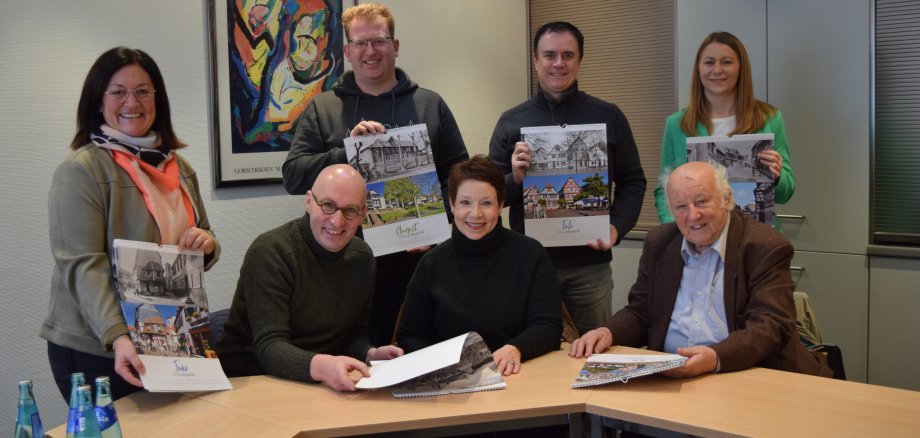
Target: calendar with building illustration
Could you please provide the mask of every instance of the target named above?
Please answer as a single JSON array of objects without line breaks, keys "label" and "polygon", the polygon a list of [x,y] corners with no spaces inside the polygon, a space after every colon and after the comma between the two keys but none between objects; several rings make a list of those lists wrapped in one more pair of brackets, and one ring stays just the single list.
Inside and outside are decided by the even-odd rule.
[{"label": "calendar with building illustration", "polygon": [[757,153],[774,148],[774,133],[765,134],[745,134],[728,137],[724,136],[692,137],[687,138],[687,147],[688,161],[711,161],[720,164],[726,168],[729,182],[731,186],[735,203],[742,212],[761,222],[772,225],[774,205],[774,179],[768,167],[760,162]]},{"label": "calendar with building illustration", "polygon": [[450,237],[451,230],[446,211],[445,195],[438,178],[427,127],[421,124],[386,130],[385,134],[379,134],[345,138],[344,142],[348,163],[359,171],[367,185],[366,199],[368,208],[363,224],[363,237],[377,256],[442,242]]},{"label": "calendar with building illustration", "polygon": [[616,354],[594,354],[587,358],[585,364],[572,384],[572,388],[581,388],[617,382],[627,383],[629,379],[654,374],[671,369],[684,366],[688,358],[674,354],[652,354],[638,355]]},{"label": "calendar with building illustration", "polygon": [[411,398],[496,390],[504,389],[506,384],[493,359],[491,350],[477,332],[469,332],[390,360],[373,362],[370,370],[371,376],[362,378],[355,386],[359,389],[371,389],[388,388],[396,398]]},{"label": "calendar with building illustration", "polygon": [[223,372],[214,349],[209,318],[209,308],[203,281],[204,257],[201,251],[181,251],[176,247],[144,242],[115,239],[113,246],[113,279],[130,336],[146,369],[146,373],[140,377],[146,389],[153,392],[196,391],[231,389],[231,385]]},{"label": "calendar with building illustration", "polygon": [[531,164],[523,180],[523,206],[525,222],[525,234],[538,240],[546,247],[571,246],[581,246],[599,239],[609,243],[610,237],[609,213],[610,195],[605,124],[585,124],[581,125],[526,127],[521,129],[522,140],[529,144],[531,153]]}]

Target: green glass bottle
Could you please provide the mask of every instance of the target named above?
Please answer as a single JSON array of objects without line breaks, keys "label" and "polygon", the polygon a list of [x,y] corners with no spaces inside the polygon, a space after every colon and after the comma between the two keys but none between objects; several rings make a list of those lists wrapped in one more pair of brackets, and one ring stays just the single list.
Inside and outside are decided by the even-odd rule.
[{"label": "green glass bottle", "polygon": [[18,412],[14,438],[31,438],[35,437],[42,438],[44,435],[43,428],[36,403],[34,399],[31,380],[27,380],[18,382],[19,390]]},{"label": "green glass bottle", "polygon": [[84,373],[80,372],[71,374],[71,384],[72,384],[69,403],[69,407],[68,420],[66,430],[66,438],[74,438],[75,427],[74,423],[76,420],[76,415],[78,406],[77,389],[80,385],[85,385],[85,378]]},{"label": "green glass bottle", "polygon": [[95,413],[102,438],[122,438],[122,433],[119,422],[117,418],[114,404],[112,400],[110,385],[110,378],[107,376],[100,376],[95,379],[96,390]]}]

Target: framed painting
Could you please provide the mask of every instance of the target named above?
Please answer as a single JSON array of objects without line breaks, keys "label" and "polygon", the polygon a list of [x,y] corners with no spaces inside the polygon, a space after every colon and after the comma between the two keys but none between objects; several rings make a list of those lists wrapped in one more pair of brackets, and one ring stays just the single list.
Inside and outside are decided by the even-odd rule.
[{"label": "framed painting", "polygon": [[211,136],[214,179],[217,187],[273,183],[280,183],[282,179],[281,167],[291,146],[296,122],[313,97],[331,88],[343,71],[344,30],[341,23],[342,0],[208,0],[210,67]]}]

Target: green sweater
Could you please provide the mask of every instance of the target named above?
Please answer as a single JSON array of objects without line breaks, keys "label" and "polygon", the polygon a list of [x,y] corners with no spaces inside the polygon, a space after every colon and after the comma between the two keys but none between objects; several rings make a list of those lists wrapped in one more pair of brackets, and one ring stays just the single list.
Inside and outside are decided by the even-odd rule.
[{"label": "green sweater", "polygon": [[307,382],[315,382],[310,375],[310,364],[315,354],[346,355],[364,361],[369,347],[366,328],[374,283],[375,263],[371,250],[364,241],[354,237],[346,248],[336,253],[328,252],[316,242],[309,226],[309,214],[258,236],[248,250],[242,265],[229,316],[216,346],[224,371],[230,376],[269,374],[277,377]]},{"label": "green sweater", "polygon": [[[784,124],[781,112],[777,110],[773,116],[767,119],[763,126],[755,134],[774,133],[774,149],[779,153],[783,160],[782,169],[778,183],[774,186],[774,202],[778,204],[785,204],[792,196],[795,189],[795,178],[789,157],[789,151]],[[659,174],[663,174],[672,171],[679,166],[687,162],[686,134],[682,131],[680,125],[686,110],[682,110],[669,116],[666,121],[662,145]],[[674,219],[666,203],[664,190],[658,183],[654,192],[656,206],[661,223],[673,222]],[[703,124],[697,124],[697,136],[709,136],[710,134]],[[780,225],[779,221],[774,220],[774,225],[778,230]]]}]

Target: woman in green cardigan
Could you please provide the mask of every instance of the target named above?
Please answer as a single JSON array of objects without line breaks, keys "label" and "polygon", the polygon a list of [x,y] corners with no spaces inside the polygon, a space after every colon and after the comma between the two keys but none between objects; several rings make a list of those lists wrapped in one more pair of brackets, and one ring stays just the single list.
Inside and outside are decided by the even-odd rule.
[{"label": "woman in green cardigan", "polygon": [[[659,172],[664,175],[687,161],[686,137],[765,133],[774,133],[774,149],[759,153],[758,157],[763,165],[768,167],[774,178],[774,203],[784,204],[794,195],[795,179],[789,158],[788,145],[781,111],[766,102],[758,101],[754,96],[749,57],[743,45],[738,38],[727,32],[713,32],[704,39],[698,50],[692,76],[690,102],[686,108],[669,116],[665,126]],[[663,189],[659,183],[655,190],[655,201],[660,221],[664,223],[674,221],[667,205]],[[779,227],[779,222],[774,220],[774,226]]]}]

